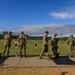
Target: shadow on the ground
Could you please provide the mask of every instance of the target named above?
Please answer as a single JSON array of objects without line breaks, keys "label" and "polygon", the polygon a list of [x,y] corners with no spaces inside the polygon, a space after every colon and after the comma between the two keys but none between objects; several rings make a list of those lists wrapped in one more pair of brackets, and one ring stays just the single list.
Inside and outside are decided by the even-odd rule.
[{"label": "shadow on the ground", "polygon": [[4,56],[5,57],[0,57],[0,66],[3,66],[3,62],[8,58]]},{"label": "shadow on the ground", "polygon": [[[69,58],[66,56],[60,56],[59,58],[55,59],[51,58],[52,62],[53,61],[58,65],[75,65],[75,58]],[[8,58],[4,57],[0,57],[0,67],[2,65],[3,67],[3,62],[9,58],[8,56]],[[27,57],[39,57],[39,55],[27,55]],[[13,56],[9,56],[11,57],[15,57],[15,55],[11,55]],[[19,57],[19,56],[18,55],[18,57]]]},{"label": "shadow on the ground", "polygon": [[57,65],[75,65],[75,58],[70,58],[67,56],[60,56],[59,58],[55,59],[56,58],[52,59]]}]

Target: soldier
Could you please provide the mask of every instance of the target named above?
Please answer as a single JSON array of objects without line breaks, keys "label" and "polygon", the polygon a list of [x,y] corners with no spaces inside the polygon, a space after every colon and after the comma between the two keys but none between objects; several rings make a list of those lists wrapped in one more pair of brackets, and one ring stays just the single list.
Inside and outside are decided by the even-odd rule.
[{"label": "soldier", "polygon": [[43,48],[40,54],[39,59],[43,59],[42,56],[45,52],[46,53],[47,59],[51,59],[49,58],[48,49],[48,41],[47,37],[49,33],[48,31],[45,31],[45,35],[43,37]]},{"label": "soldier", "polygon": [[9,55],[9,50],[11,45],[12,37],[11,36],[12,32],[10,31],[4,36],[3,41],[4,39],[4,46],[3,57],[7,49],[7,53],[6,57],[10,56]]},{"label": "soldier", "polygon": [[58,57],[59,53],[57,53],[58,45],[58,39],[56,38],[57,34],[56,32],[54,35],[50,40],[50,42],[52,46],[52,57],[54,58],[58,58],[59,56]]},{"label": "soldier", "polygon": [[74,47],[75,41],[72,34],[71,34],[67,41],[67,43],[69,46],[69,57],[71,58],[73,55],[74,51]]},{"label": "soldier", "polygon": [[23,31],[21,31],[20,36],[18,38],[19,43],[18,41],[20,48],[20,57],[22,57],[22,49],[24,49],[24,55],[26,58],[26,40],[25,35]]}]

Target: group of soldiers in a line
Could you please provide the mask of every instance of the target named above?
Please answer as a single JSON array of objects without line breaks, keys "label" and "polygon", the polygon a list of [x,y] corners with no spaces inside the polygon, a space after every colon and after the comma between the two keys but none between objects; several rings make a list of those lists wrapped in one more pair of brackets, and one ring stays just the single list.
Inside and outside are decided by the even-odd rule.
[{"label": "group of soldiers in a line", "polygon": [[[5,52],[7,52],[6,57],[10,56],[9,55],[9,50],[11,46],[12,37],[11,36],[12,32],[10,31],[4,36],[3,41],[4,39],[4,44],[3,57],[5,54]],[[20,54],[19,52],[20,56],[21,58],[22,56],[22,49],[24,49],[24,55],[26,58],[26,39],[25,35],[23,31],[22,30],[18,38],[18,45],[20,49]],[[17,46],[17,43],[13,42],[15,43],[15,46]]]},{"label": "group of soldiers in a line", "polygon": [[[52,47],[52,58],[59,58],[59,54],[61,53],[58,53],[57,49],[58,51],[58,39],[55,37],[57,37],[57,33],[54,33],[53,37],[50,39],[50,44]],[[45,31],[45,33],[43,37],[43,48],[40,54],[39,58],[42,59],[42,56],[45,52],[48,60],[49,59],[50,59],[49,55],[48,46],[48,44],[49,46],[47,37],[49,33],[48,31]],[[75,43],[75,41],[72,34],[71,34],[67,41],[67,43],[69,46],[69,53],[68,51],[69,54],[70,59],[71,57],[75,57],[74,49]]]},{"label": "group of soldiers in a line", "polygon": [[[22,30],[18,38],[18,45],[20,49],[20,50],[19,54],[21,58],[22,56],[22,50],[24,50],[24,55],[26,58],[26,41],[27,43],[25,35],[23,31]],[[3,41],[4,39],[4,44],[3,57],[5,54],[5,52],[7,52],[6,57],[10,56],[9,55],[9,50],[11,46],[12,37],[11,36],[12,32],[10,31],[4,36]],[[59,56],[59,54],[57,50],[58,50],[58,39],[55,37],[57,37],[57,33],[56,32],[50,40],[50,43],[52,47],[52,57],[54,58],[58,58]],[[47,37],[49,33],[48,31],[45,31],[45,33],[43,37],[43,47],[41,52],[39,58],[42,59],[42,56],[45,52],[47,57],[49,59],[50,59],[49,55],[48,44],[49,46],[48,42],[48,38]],[[69,57],[72,57],[74,52],[74,49],[75,41],[72,34],[71,34],[67,41],[67,43],[69,46]]]}]

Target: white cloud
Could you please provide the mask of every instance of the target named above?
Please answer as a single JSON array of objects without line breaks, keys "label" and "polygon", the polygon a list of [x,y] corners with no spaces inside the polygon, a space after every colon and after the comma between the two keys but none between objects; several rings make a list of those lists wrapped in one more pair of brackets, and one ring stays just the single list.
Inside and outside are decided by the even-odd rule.
[{"label": "white cloud", "polygon": [[48,25],[24,25],[16,29],[12,30],[14,34],[15,33],[19,34],[21,32],[19,31],[24,31],[26,35],[27,34],[30,36],[40,36],[44,34],[44,32],[48,30],[49,32],[49,36],[51,36],[56,32],[58,35],[59,36],[63,35],[62,36],[68,35],[67,36],[71,34],[75,35],[75,26],[73,25],[62,25],[58,24],[60,25],[50,24]]},{"label": "white cloud", "polygon": [[50,14],[52,16],[56,18],[66,19],[70,19],[75,18],[75,13],[63,12],[54,12]]},{"label": "white cloud", "polygon": [[62,10],[58,11],[60,12],[56,11],[52,12],[51,11],[50,16],[55,18],[58,19],[58,18],[63,19],[71,19],[75,18],[75,6],[70,6],[72,7],[66,7]]}]

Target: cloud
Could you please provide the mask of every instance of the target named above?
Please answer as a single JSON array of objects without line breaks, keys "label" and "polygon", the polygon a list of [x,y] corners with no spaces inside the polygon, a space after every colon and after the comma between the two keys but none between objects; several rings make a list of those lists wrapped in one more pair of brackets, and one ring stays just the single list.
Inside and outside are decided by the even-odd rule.
[{"label": "cloud", "polygon": [[75,13],[63,12],[54,12],[50,14],[52,16],[56,18],[66,19],[70,19],[75,18]]},{"label": "cloud", "polygon": [[70,6],[72,7],[65,7],[64,9],[60,9],[60,11],[55,11],[50,13],[50,16],[57,19],[71,19],[75,18],[75,6]]},{"label": "cloud", "polygon": [[30,36],[41,36],[45,33],[44,32],[48,30],[49,32],[49,36],[51,36],[55,33],[57,33],[59,37],[60,36],[70,36],[68,35],[73,34],[75,37],[75,26],[73,25],[59,25],[61,24],[57,25],[53,24],[50,24],[46,25],[23,25],[20,27],[16,29],[11,30],[13,31],[13,34],[19,34],[21,32],[19,31],[24,31],[26,35],[27,34]]}]

